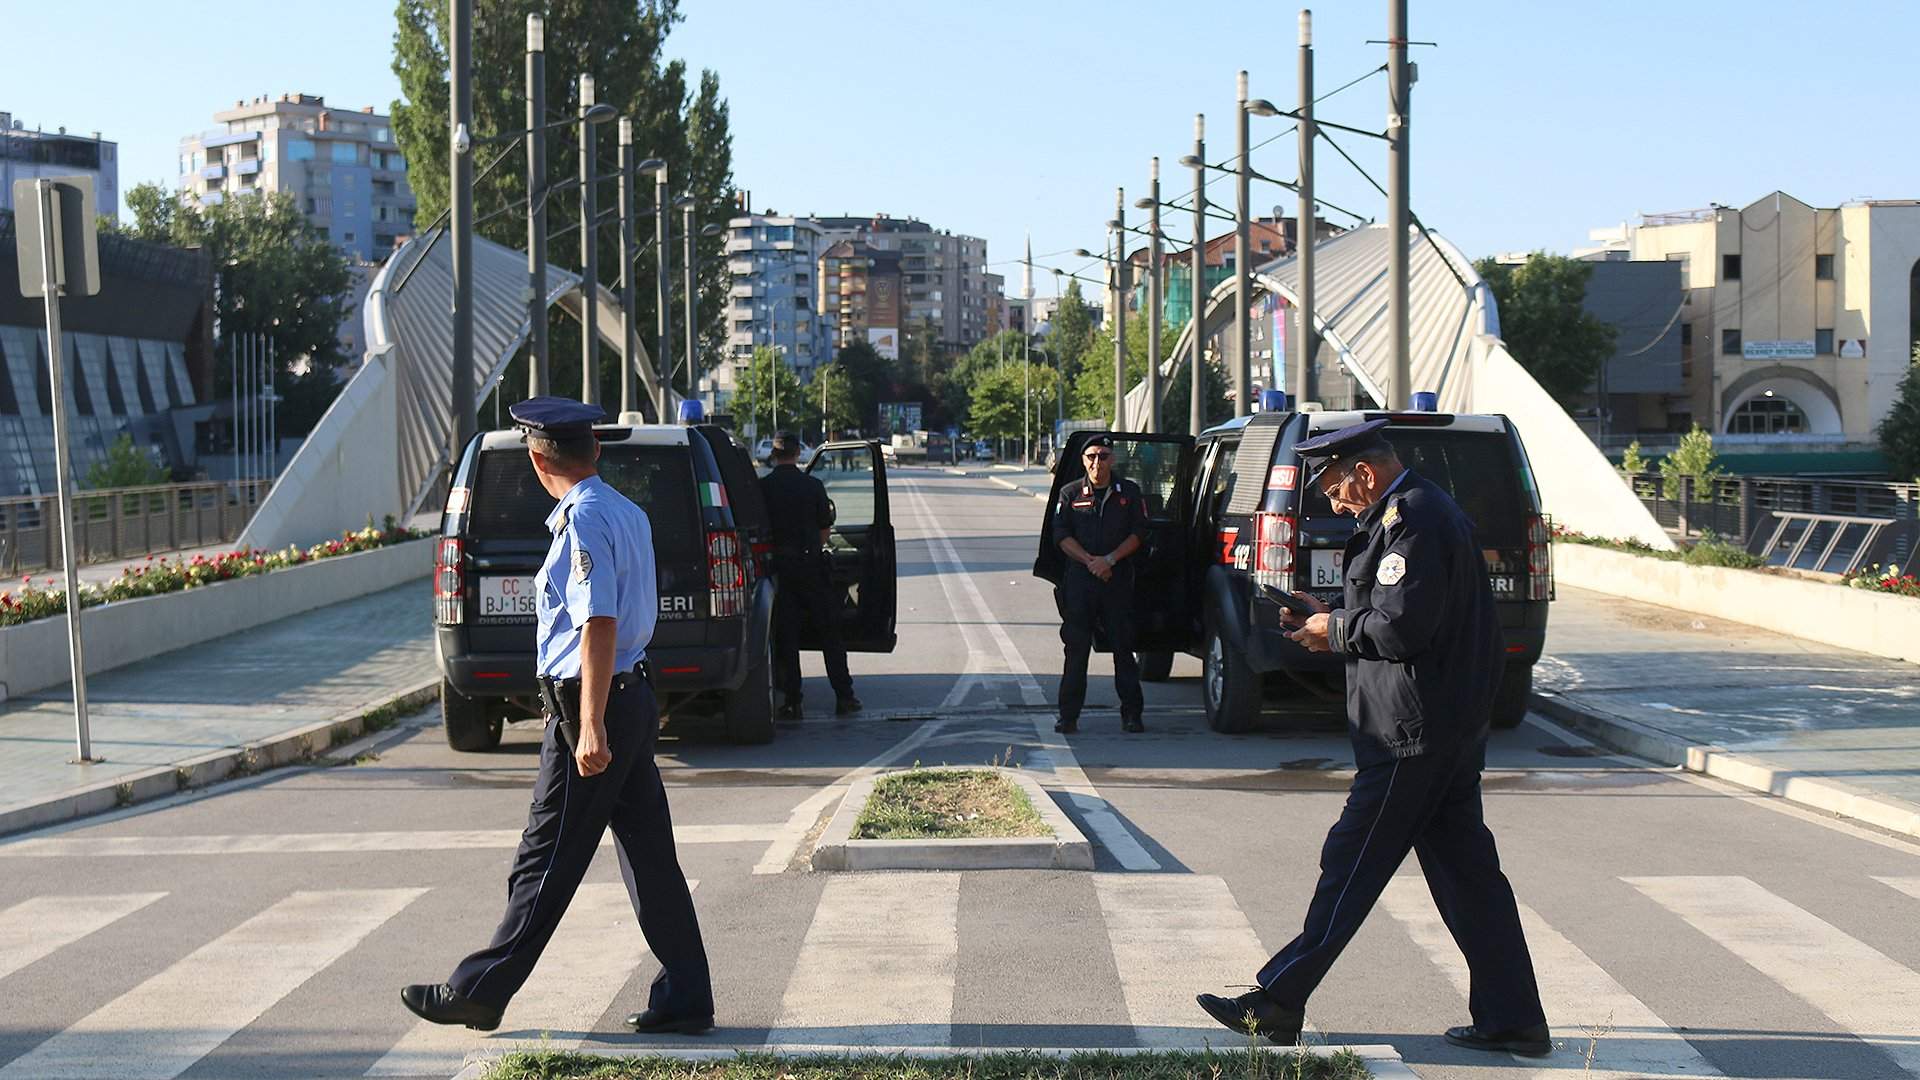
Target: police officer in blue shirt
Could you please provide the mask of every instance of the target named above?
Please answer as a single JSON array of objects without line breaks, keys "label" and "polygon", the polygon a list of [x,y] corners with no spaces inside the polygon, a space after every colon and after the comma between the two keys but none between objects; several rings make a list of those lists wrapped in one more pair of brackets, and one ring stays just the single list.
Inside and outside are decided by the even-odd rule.
[{"label": "police officer in blue shirt", "polygon": [[445,984],[407,986],[400,995],[407,1008],[429,1021],[491,1031],[530,973],[566,910],[608,826],[613,830],[621,870],[644,937],[662,966],[645,1010],[627,1018],[641,1032],[702,1033],[712,1028],[713,1000],[707,961],[686,878],[677,861],[667,798],[653,755],[658,716],[644,655],[657,618],[657,583],[650,523],[645,512],[597,475],[599,448],[591,426],[606,416],[601,409],[564,398],[539,397],[511,406],[511,416],[524,432],[537,480],[558,502],[546,523],[554,538],[537,580],[538,674],[549,716],[529,818],[510,874],[508,907],[490,945],[463,960]]},{"label": "police officer in blue shirt", "polygon": [[1142,549],[1150,527],[1144,493],[1135,482],[1113,474],[1115,451],[1112,436],[1101,434],[1088,440],[1083,449],[1086,478],[1061,487],[1051,535],[1069,561],[1056,593],[1062,616],[1063,672],[1058,691],[1059,715],[1055,732],[1074,734],[1086,695],[1087,669],[1096,624],[1103,625],[1114,659],[1114,679],[1124,732],[1143,732],[1143,697],[1133,642],[1133,556]]},{"label": "police officer in blue shirt", "polygon": [[1258,987],[1235,998],[1200,993],[1198,1003],[1218,1022],[1244,1034],[1250,1015],[1257,1033],[1289,1045],[1299,1037],[1306,1001],[1360,925],[1410,850],[1416,855],[1430,891],[1471,972],[1470,1025],[1448,1029],[1447,1042],[1472,1049],[1544,1056],[1552,1047],[1515,899],[1483,816],[1481,781],[1491,707],[1504,660],[1493,598],[1473,523],[1444,490],[1405,468],[1381,430],[1388,420],[1360,423],[1298,444],[1310,478],[1338,512],[1355,515],[1359,526],[1345,548],[1343,604],[1332,611],[1305,594],[1296,594],[1320,610],[1311,616],[1283,615],[1299,645],[1345,657],[1349,717],[1356,767],[1347,803],[1322,848],[1320,877],[1301,932],[1257,974]]}]

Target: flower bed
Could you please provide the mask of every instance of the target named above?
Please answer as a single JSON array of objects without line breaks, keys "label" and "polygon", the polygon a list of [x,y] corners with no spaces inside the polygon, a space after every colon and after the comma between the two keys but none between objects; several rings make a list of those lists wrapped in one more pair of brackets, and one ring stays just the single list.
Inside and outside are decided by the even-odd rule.
[{"label": "flower bed", "polygon": [[[171,593],[309,563],[318,560],[372,550],[429,536],[429,532],[400,526],[389,515],[382,526],[344,532],[341,537],[304,549],[292,546],[279,551],[257,551],[245,548],[209,556],[202,554],[186,559],[148,556],[144,562],[125,568],[117,578],[103,585],[84,583],[78,589],[82,609],[128,599]],[[23,578],[20,590],[0,592],[0,627],[11,626],[65,613],[66,592],[49,577],[42,586],[33,586],[31,576]]]},{"label": "flower bed", "polygon": [[1909,597],[1920,598],[1920,579],[1911,573],[1902,574],[1898,565],[1889,565],[1885,568],[1875,565],[1866,569],[1847,574],[1841,583],[1853,588],[1874,592],[1889,593]]}]

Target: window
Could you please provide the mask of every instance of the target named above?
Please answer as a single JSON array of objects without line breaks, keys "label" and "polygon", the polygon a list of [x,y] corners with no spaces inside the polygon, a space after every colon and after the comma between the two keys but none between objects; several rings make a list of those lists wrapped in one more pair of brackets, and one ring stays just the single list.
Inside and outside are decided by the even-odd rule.
[{"label": "window", "polygon": [[1833,254],[1820,254],[1815,256],[1815,274],[1817,280],[1834,280]]},{"label": "window", "polygon": [[355,233],[351,232],[343,233],[342,242],[346,244],[351,244],[355,243],[357,238]]},{"label": "window", "polygon": [[1741,332],[1737,329],[1721,330],[1721,354],[1726,355],[1741,355]]},{"label": "window", "polygon": [[1741,256],[1737,254],[1728,254],[1722,256],[1722,280],[1733,281],[1741,280]]},{"label": "window", "polygon": [[1787,398],[1774,395],[1772,391],[1766,391],[1763,395],[1751,399],[1740,406],[1728,419],[1727,434],[1802,434],[1808,430],[1805,414],[1796,404]]},{"label": "window", "polygon": [[1692,345],[1693,341],[1693,324],[1689,323],[1683,323],[1680,328],[1681,331],[1680,342],[1683,347],[1688,347]]},{"label": "window", "polygon": [[315,201],[311,196],[304,199],[304,213],[311,215],[316,212],[316,205]]},{"label": "window", "polygon": [[285,144],[287,161],[311,161],[314,157],[314,148],[310,140],[296,138],[288,138]]},{"label": "window", "polygon": [[1832,355],[1834,351],[1834,331],[1830,328],[1825,329],[1816,329],[1815,346],[1815,355]]},{"label": "window", "polygon": [[384,143],[391,141],[391,134],[390,129],[384,127],[374,128],[373,135],[374,141]]},{"label": "window", "polygon": [[359,161],[358,146],[348,142],[334,142],[331,146],[331,161],[336,164],[354,165]]}]

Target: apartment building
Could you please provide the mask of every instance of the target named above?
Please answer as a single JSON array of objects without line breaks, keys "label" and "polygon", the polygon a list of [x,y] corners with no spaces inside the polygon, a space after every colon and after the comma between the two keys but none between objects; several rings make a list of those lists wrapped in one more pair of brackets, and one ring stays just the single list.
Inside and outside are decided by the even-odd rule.
[{"label": "apartment building", "polygon": [[13,181],[43,177],[83,175],[93,178],[97,212],[109,218],[118,217],[118,186],[117,143],[103,139],[98,131],[86,136],[69,134],[64,126],[53,132],[27,128],[9,112],[0,111],[0,209],[12,209]]},{"label": "apartment building", "polygon": [[862,241],[840,240],[824,250],[819,263],[819,309],[825,316],[835,349],[864,340],[885,360],[899,359],[903,319],[901,256],[898,252],[874,248]]},{"label": "apartment building", "polygon": [[946,352],[964,351],[995,332],[991,297],[999,292],[988,285],[986,240],[936,228],[916,219],[877,214],[871,216],[814,217],[830,245],[843,241],[860,242],[875,250],[898,253],[900,261],[903,329],[931,327],[935,339]]},{"label": "apartment building", "polygon": [[771,213],[742,215],[730,219],[725,250],[730,278],[725,362],[714,371],[714,390],[727,396],[737,387],[736,367],[749,361],[757,348],[776,348],[806,382],[818,366],[832,359],[833,337],[827,320],[816,305],[816,266],[826,247],[820,227],[808,219]]}]

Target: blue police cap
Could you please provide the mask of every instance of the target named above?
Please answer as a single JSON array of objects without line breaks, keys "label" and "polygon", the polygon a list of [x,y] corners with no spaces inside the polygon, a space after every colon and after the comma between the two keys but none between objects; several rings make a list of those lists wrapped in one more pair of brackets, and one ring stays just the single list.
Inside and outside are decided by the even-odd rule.
[{"label": "blue police cap", "polygon": [[1338,429],[1295,444],[1295,450],[1307,467],[1309,484],[1317,484],[1320,477],[1329,467],[1344,460],[1351,460],[1357,455],[1376,449],[1391,448],[1391,444],[1381,432],[1390,422],[1386,419],[1376,419]]},{"label": "blue police cap", "polygon": [[605,420],[607,415],[602,408],[572,399],[553,396],[540,396],[510,405],[508,412],[513,421],[525,434],[558,440],[574,439],[589,436],[595,423]]}]

